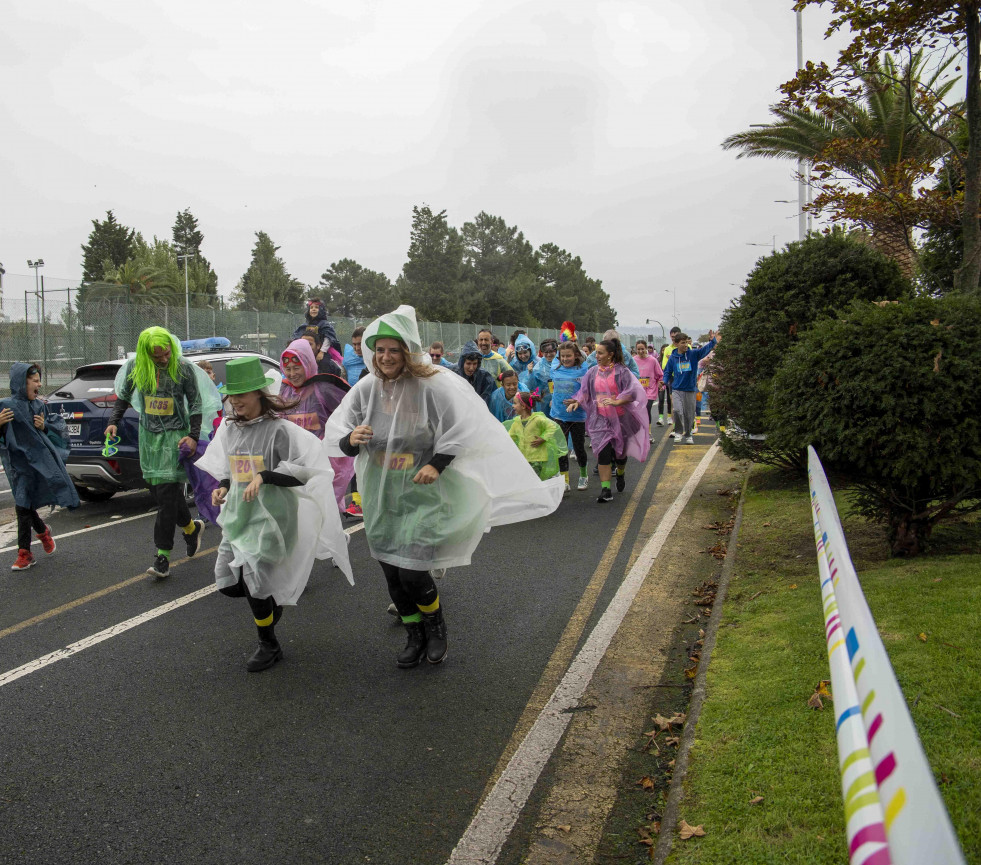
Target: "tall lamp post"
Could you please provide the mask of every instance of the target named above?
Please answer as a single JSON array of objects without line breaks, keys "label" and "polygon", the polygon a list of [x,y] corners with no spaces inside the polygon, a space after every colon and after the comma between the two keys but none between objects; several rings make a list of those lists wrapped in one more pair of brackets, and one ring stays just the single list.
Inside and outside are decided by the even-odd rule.
[{"label": "tall lamp post", "polygon": [[665,289],[665,293],[671,293],[673,296],[673,314],[672,318],[675,326],[678,326],[678,320],[676,306],[676,286],[672,289]]},{"label": "tall lamp post", "polygon": [[646,324],[654,323],[658,324],[661,330],[662,336],[662,342],[666,341],[666,334],[665,329],[662,323],[655,319],[648,318],[645,321]]},{"label": "tall lamp post", "polygon": [[185,253],[177,256],[178,260],[183,260],[185,273],[185,303],[186,325],[186,339],[190,341],[189,326],[189,293],[188,270],[188,259],[194,255],[185,251]]},{"label": "tall lamp post", "polygon": [[35,293],[36,301],[38,305],[38,324],[39,340],[41,344],[42,366],[45,371],[45,378],[47,368],[46,357],[46,353],[44,349],[44,335],[43,312],[41,305],[43,298],[43,293],[40,289],[39,282],[39,269],[44,267],[44,263],[43,259],[39,258],[33,261],[29,259],[27,262],[28,267],[34,269],[36,285]]}]

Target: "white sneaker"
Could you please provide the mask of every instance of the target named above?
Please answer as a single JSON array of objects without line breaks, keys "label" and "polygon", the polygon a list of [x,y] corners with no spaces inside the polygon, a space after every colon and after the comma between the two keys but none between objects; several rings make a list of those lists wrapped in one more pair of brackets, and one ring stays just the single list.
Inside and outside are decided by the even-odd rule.
[{"label": "white sneaker", "polygon": [[683,439],[683,436],[679,433],[675,433],[671,435],[676,443],[681,443]]},{"label": "white sneaker", "polygon": [[569,493],[571,489],[570,485],[568,481],[566,481],[564,491],[565,493]]},{"label": "white sneaker", "polygon": [[686,444],[694,444],[693,435],[688,435],[690,436],[685,437],[684,442]]},{"label": "white sneaker", "polygon": [[577,490],[580,491],[586,490],[588,487],[588,476],[580,476],[578,483]]},{"label": "white sneaker", "polygon": [[658,421],[657,419],[656,425],[661,426],[665,425],[664,424],[663,417],[659,417]]}]

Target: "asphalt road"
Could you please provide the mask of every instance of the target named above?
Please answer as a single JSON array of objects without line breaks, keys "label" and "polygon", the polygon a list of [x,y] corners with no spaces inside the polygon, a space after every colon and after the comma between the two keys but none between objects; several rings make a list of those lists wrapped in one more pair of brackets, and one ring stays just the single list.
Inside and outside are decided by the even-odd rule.
[{"label": "asphalt road", "polygon": [[[4,863],[421,863],[444,863],[467,826],[495,765],[616,528],[642,467],[629,463],[627,491],[609,505],[597,505],[598,479],[591,473],[589,491],[569,494],[557,512],[547,518],[496,529],[484,536],[471,567],[451,570],[439,583],[450,637],[448,658],[442,665],[399,671],[393,659],[404,643],[404,632],[385,611],[389,601],[379,567],[369,558],[363,532],[352,533],[350,547],[356,582],[353,589],[330,563],[318,562],[299,606],[287,610],[277,630],[287,657],[266,673],[247,674],[244,666],[257,641],[246,602],[209,592],[220,529],[209,525],[195,559],[175,562],[166,581],[140,576],[153,558],[151,501],[142,491],[50,517],[59,549],[27,572],[10,572],[15,553],[8,530],[0,547],[0,861]],[[201,590],[202,596],[70,654],[64,648]],[[635,533],[671,444],[663,452],[626,536]],[[612,573],[623,575],[631,543],[623,543]],[[595,607],[599,616],[620,582],[614,579]],[[13,681],[9,672],[31,664]]]}]

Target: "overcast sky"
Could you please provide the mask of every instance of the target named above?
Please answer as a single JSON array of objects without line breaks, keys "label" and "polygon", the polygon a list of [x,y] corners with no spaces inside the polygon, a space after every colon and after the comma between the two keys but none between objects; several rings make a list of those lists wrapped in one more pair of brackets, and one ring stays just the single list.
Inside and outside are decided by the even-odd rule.
[{"label": "overcast sky", "polygon": [[[518,226],[535,246],[551,241],[581,257],[588,274],[601,280],[623,325],[653,317],[669,326],[676,291],[677,315],[686,330],[715,324],[751,268],[775,234],[777,247],[797,237],[796,207],[773,200],[797,198],[792,163],[737,159],[719,148],[724,136],[767,120],[767,108],[796,67],[795,18],[790,0],[650,0],[635,2],[472,0],[282,0],[275,4],[251,2],[7,0],[0,40],[0,108],[2,112],[0,252],[8,301],[34,282],[25,260],[42,256],[49,287],[81,278],[81,245],[108,208],[125,224],[169,240],[176,212],[190,206],[205,236],[203,251],[218,272],[220,292],[228,295],[248,265],[256,230],[269,233],[293,276],[314,285],[329,264],[347,256],[395,280],[405,260],[413,205],[428,204],[458,226],[484,210]],[[834,59],[838,45],[822,41],[827,14],[805,11],[805,59]]]}]

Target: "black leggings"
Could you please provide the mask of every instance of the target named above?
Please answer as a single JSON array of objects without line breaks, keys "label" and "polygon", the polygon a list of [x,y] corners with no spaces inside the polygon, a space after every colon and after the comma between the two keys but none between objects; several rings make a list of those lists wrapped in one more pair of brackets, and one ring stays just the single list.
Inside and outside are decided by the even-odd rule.
[{"label": "black leggings", "polygon": [[27,508],[15,504],[15,511],[17,519],[18,531],[17,535],[18,539],[18,548],[28,550],[31,545],[31,531],[32,527],[37,534],[43,533],[46,529],[45,524],[35,509]]},{"label": "black leggings", "polygon": [[665,385],[664,389],[659,392],[658,401],[658,408],[659,414],[664,414],[665,400],[667,403],[667,412],[670,416],[672,412],[672,406],[671,389],[669,385]]},{"label": "black leggings", "polygon": [[255,598],[250,594],[240,570],[240,575],[237,584],[225,587],[219,590],[223,594],[230,597],[246,597],[253,614],[253,618],[260,621],[264,620],[274,613],[277,604],[272,596],[260,599]]},{"label": "black leggings", "polygon": [[627,460],[626,456],[618,458],[615,454],[612,442],[608,442],[603,448],[597,456],[599,466],[607,466],[612,464],[616,466],[625,465]]},{"label": "black leggings", "polygon": [[154,529],[154,542],[159,550],[173,550],[175,529],[178,525],[182,528],[190,523],[192,518],[184,494],[184,485],[180,483],[161,483],[150,485],[151,496],[158,507]]},{"label": "black leggings", "polygon": [[654,404],[654,399],[648,399],[646,404],[647,410],[648,421],[650,425],[652,421],[652,407]]},{"label": "black leggings", "polygon": [[[585,446],[585,421],[557,421],[564,436],[571,436],[574,451],[581,470],[587,466],[587,454]],[[559,472],[565,472],[569,471],[569,456],[565,454],[559,458]]]},{"label": "black leggings", "polygon": [[417,571],[395,566],[385,562],[379,562],[387,581],[390,596],[400,616],[406,617],[419,613],[419,606],[431,606],[438,599],[438,590],[432,577],[428,571]]}]

